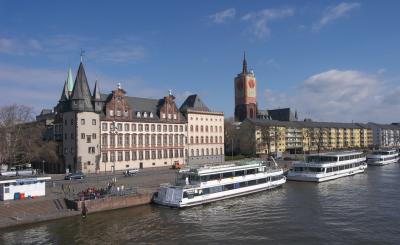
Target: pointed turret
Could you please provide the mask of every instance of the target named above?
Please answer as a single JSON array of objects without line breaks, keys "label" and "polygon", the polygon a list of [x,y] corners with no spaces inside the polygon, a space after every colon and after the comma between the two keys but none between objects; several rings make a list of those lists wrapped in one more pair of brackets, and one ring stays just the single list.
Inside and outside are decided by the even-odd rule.
[{"label": "pointed turret", "polygon": [[242,72],[243,74],[247,74],[247,64],[245,52],[244,53],[243,63]]},{"label": "pointed turret", "polygon": [[73,81],[71,68],[69,68],[66,82],[67,83],[68,95],[70,96],[72,93],[74,85]]},{"label": "pointed turret", "polygon": [[72,103],[72,108],[73,110],[84,111],[93,111],[93,107],[91,101],[91,97],[92,97],[88,83],[83,64],[81,62],[80,64],[75,81],[71,97]]},{"label": "pointed turret", "polygon": [[64,102],[68,100],[69,98],[69,96],[67,86],[67,82],[65,82],[64,85],[64,87],[61,95],[60,102]]},{"label": "pointed turret", "polygon": [[93,97],[92,95],[93,100],[99,100],[101,99],[100,94],[100,90],[97,80],[96,80],[94,88]]}]

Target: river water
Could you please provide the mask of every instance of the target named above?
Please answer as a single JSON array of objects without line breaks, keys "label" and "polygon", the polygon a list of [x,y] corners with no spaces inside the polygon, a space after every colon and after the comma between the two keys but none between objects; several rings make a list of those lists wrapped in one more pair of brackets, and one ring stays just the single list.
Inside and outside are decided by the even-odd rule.
[{"label": "river water", "polygon": [[396,163],[381,167],[369,167],[365,173],[321,183],[288,182],[281,188],[192,208],[181,210],[160,207],[150,205],[95,214],[89,214],[85,220],[79,217],[73,217],[49,222],[16,227],[0,231],[0,244],[400,244],[400,164]]}]

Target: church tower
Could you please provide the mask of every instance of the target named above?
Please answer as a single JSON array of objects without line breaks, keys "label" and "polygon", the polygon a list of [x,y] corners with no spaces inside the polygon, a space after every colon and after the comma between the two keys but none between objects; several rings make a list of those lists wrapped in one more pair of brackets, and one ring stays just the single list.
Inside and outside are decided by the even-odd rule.
[{"label": "church tower", "polygon": [[252,70],[248,71],[247,67],[247,63],[245,53],[244,54],[242,69],[242,72],[237,75],[234,80],[235,94],[235,121],[243,121],[247,118],[251,119],[255,119],[257,116],[256,88],[256,79]]}]

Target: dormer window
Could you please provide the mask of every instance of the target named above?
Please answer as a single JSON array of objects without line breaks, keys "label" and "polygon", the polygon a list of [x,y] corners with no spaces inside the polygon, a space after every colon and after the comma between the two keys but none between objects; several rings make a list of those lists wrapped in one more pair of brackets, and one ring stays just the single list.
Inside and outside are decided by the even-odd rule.
[{"label": "dormer window", "polygon": [[124,117],[128,117],[128,110],[125,110],[124,113]]},{"label": "dormer window", "polygon": [[147,112],[144,112],[143,115],[144,118],[147,118]]},{"label": "dormer window", "polygon": [[162,118],[165,119],[166,118],[166,114],[164,113],[162,113]]},{"label": "dormer window", "polygon": [[110,116],[114,116],[114,111],[112,110],[110,110],[109,113]]},{"label": "dormer window", "polygon": [[141,117],[141,113],[139,112],[137,112],[136,115],[139,119]]},{"label": "dormer window", "polygon": [[119,110],[117,110],[117,114],[116,114],[118,117],[121,116],[121,111]]},{"label": "dormer window", "polygon": [[149,115],[151,119],[152,117],[153,119],[153,113],[151,111]]},{"label": "dormer window", "polygon": [[177,114],[173,114],[173,117],[176,121],[177,117]]},{"label": "dormer window", "polygon": [[168,119],[171,119],[171,114],[168,113]]}]

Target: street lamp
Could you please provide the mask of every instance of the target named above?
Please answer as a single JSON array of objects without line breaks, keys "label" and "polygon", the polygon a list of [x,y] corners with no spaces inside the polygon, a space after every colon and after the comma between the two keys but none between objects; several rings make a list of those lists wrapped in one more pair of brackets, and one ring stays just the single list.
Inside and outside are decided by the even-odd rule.
[{"label": "street lamp", "polygon": [[45,160],[42,160],[42,175],[46,174],[44,172],[44,168]]},{"label": "street lamp", "polygon": [[118,140],[118,138],[116,139],[115,138],[116,135],[118,135],[118,130],[116,128],[116,123],[117,122],[113,121],[110,129],[110,134],[113,138],[114,137],[114,149],[113,153],[114,151],[113,167],[112,171],[114,176],[113,177],[113,181],[116,182],[115,175],[115,169],[116,163],[117,151],[115,149],[115,143],[119,143],[117,142],[115,142],[115,140],[119,141]]}]

